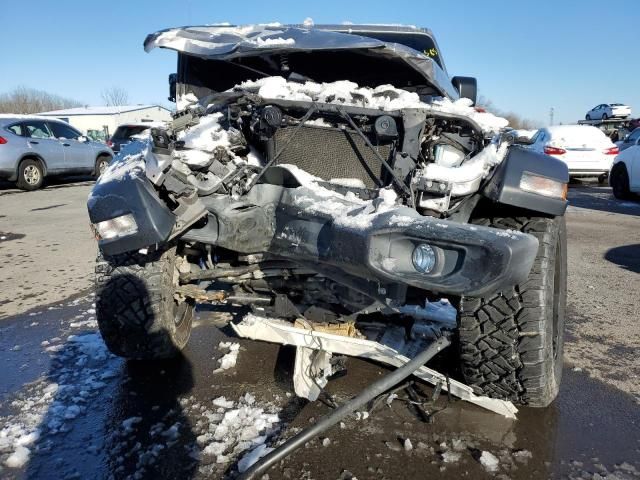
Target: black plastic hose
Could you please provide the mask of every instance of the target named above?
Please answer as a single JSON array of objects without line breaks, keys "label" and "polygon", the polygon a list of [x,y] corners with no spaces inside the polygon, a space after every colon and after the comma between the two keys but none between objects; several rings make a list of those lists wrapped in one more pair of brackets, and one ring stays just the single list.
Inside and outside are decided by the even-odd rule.
[{"label": "black plastic hose", "polygon": [[276,463],[286,457],[323,432],[376,397],[380,395],[409,376],[446,347],[450,345],[450,341],[446,336],[442,336],[411,360],[401,367],[393,371],[381,379],[373,383],[346,403],[323,417],[313,425],[297,434],[261,459],[237,478],[240,480],[250,480],[258,478]]}]

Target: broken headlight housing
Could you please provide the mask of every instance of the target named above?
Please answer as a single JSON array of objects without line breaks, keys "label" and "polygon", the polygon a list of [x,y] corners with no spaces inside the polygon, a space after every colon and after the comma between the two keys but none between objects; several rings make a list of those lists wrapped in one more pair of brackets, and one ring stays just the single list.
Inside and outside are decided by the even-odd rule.
[{"label": "broken headlight housing", "polygon": [[519,186],[523,191],[525,191],[549,197],[558,198],[566,200],[567,196],[567,191],[568,185],[555,179],[548,178],[525,171],[522,174]]},{"label": "broken headlight housing", "polygon": [[108,220],[99,222],[92,225],[93,230],[95,235],[98,240],[108,240],[123,237],[137,233],[138,229],[137,224],[132,214],[127,214]]}]

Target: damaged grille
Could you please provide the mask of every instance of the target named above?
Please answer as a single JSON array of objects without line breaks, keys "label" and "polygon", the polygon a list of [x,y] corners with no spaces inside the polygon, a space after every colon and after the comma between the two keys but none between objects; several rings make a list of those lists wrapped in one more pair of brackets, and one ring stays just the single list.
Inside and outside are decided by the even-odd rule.
[{"label": "damaged grille", "polygon": [[[367,188],[377,188],[388,183],[383,164],[372,150],[355,131],[345,129],[316,127],[303,125],[297,132],[289,144],[287,144],[297,127],[287,127],[278,129],[274,136],[274,153],[279,151],[287,145],[275,164],[293,164],[310,174],[326,180],[342,178],[361,180]],[[374,145],[381,157],[390,163],[392,148],[392,143],[376,145],[376,138],[372,134],[368,140]]]}]

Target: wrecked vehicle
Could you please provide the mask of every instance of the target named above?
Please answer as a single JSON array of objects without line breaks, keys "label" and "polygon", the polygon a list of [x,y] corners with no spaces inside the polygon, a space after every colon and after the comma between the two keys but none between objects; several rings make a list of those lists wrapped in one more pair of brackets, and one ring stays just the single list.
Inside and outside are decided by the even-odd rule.
[{"label": "wrecked vehicle", "polygon": [[[403,338],[437,338],[447,332],[456,348],[461,392],[537,407],[547,406],[557,395],[561,378],[566,290],[566,248],[565,215],[568,172],[563,162],[521,147],[504,119],[475,109],[476,83],[472,77],[450,77],[431,31],[413,27],[356,25],[292,26],[271,25],[172,28],[147,36],[144,49],[167,48],[178,52],[178,69],[171,79],[171,93],[178,111],[164,128],[153,128],[149,139],[123,151],[96,183],[87,205],[100,250],[96,268],[98,325],[108,348],[117,355],[137,360],[174,357],[188,342],[196,302],[205,301],[251,306],[254,312],[234,328],[249,337],[272,340],[274,328],[329,332],[325,339],[365,337],[366,325],[393,325]],[[255,330],[270,325],[270,333],[260,337]],[[444,319],[438,314],[445,308],[454,313]],[[312,379],[316,387],[326,371]],[[330,333],[341,329],[355,333]]]}]

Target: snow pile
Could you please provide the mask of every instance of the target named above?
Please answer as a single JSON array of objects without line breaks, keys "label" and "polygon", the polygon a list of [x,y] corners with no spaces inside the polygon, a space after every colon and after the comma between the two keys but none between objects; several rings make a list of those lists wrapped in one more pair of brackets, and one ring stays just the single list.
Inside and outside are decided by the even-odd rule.
[{"label": "snow pile", "polygon": [[492,142],[479,153],[470,159],[465,161],[461,166],[455,167],[447,167],[433,163],[427,164],[422,175],[426,179],[434,181],[449,182],[453,183],[451,194],[453,196],[460,196],[476,191],[481,180],[486,177],[493,167],[497,165],[503,161],[507,154],[509,145],[505,142],[499,144]]},{"label": "snow pile", "polygon": [[220,396],[212,401],[214,410],[205,409],[202,413],[204,419],[197,424],[202,427],[203,433],[197,437],[197,442],[202,448],[202,452],[205,456],[214,457],[217,464],[227,464],[242,454],[246,454],[239,462],[238,466],[241,472],[248,468],[260,458],[272,450],[266,446],[267,440],[278,430],[280,419],[276,412],[268,413],[265,407],[258,406],[253,395],[246,393],[235,402]]},{"label": "snow pile", "polygon": [[486,112],[478,112],[472,105],[472,101],[463,98],[453,101],[446,98],[436,99],[429,103],[422,102],[417,93],[408,91],[388,85],[381,85],[374,88],[360,86],[353,82],[346,80],[324,83],[319,83],[308,81],[303,84],[294,82],[288,82],[285,78],[277,76],[244,82],[233,88],[251,91],[266,99],[280,99],[348,105],[390,111],[408,108],[413,108],[464,116],[478,123],[485,133],[496,133],[508,125],[508,120]]},{"label": "snow pile", "polygon": [[219,122],[223,117],[223,113],[215,113],[201,118],[198,124],[178,133],[177,137],[179,141],[183,141],[186,148],[191,150],[173,150],[173,157],[183,161],[190,166],[201,167],[207,166],[211,161],[211,157],[215,149],[219,147],[225,148],[228,152],[229,143],[229,132],[221,126]]},{"label": "snow pile", "polygon": [[[96,332],[78,335],[70,335],[64,344],[58,337],[42,343],[44,350],[54,355],[51,372],[46,379],[35,383],[28,388],[26,394],[14,400],[11,405],[18,412],[10,417],[0,419],[0,454],[9,453],[3,460],[6,467],[19,468],[27,463],[35,443],[44,438],[68,431],[72,428],[71,421],[84,414],[95,397],[99,396],[106,385],[105,380],[114,376],[122,362],[108,351],[101,337]],[[67,368],[72,364],[76,368]]]},{"label": "snow pile", "polygon": [[[322,180],[302,170],[298,166],[282,163],[281,167],[286,168],[294,175],[300,184],[313,191],[314,196],[308,196],[301,194],[296,197],[296,203],[304,210],[313,215],[322,215],[332,217],[337,225],[359,229],[366,229],[371,225],[376,216],[389,211],[397,206],[397,195],[391,187],[380,189],[377,198],[373,200],[362,200],[351,191],[344,194],[326,188],[321,184]],[[296,242],[296,233],[285,228],[280,234],[280,238]],[[318,201],[317,197],[321,197],[323,201]]]},{"label": "snow pile", "polygon": [[497,472],[499,465],[499,461],[497,457],[491,453],[487,451],[482,451],[481,455],[479,459],[480,462],[485,469],[490,472]]},{"label": "snow pile", "polygon": [[225,370],[235,367],[237,360],[239,352],[240,343],[224,342],[220,342],[218,346],[220,350],[228,350],[228,352],[219,359],[217,360],[219,367],[212,373],[218,373]]},{"label": "snow pile", "polygon": [[231,149],[233,142],[233,132],[223,127],[220,123],[224,118],[223,114],[218,112],[200,118],[199,123],[178,133],[177,139],[184,142],[185,150],[173,150],[172,157],[181,160],[189,166],[199,168],[208,166],[216,150],[223,149],[236,165],[247,164],[257,166],[264,165],[264,160],[257,150],[251,146],[246,158],[238,157]]}]

